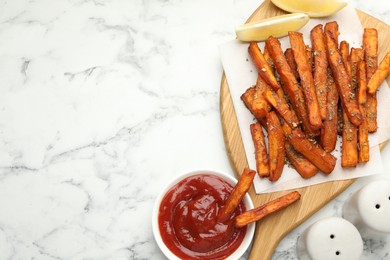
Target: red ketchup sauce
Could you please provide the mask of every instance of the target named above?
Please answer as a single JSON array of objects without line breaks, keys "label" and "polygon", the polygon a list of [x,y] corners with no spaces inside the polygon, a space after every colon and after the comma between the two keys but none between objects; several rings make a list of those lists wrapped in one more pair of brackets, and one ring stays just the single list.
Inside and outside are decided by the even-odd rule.
[{"label": "red ketchup sauce", "polygon": [[158,219],[159,228],[163,242],[176,256],[182,259],[224,259],[230,255],[238,248],[245,236],[247,228],[236,228],[234,224],[234,218],[238,215],[246,210],[243,201],[229,219],[222,223],[217,221],[218,212],[227,200],[234,186],[217,176],[209,174],[199,174],[186,178],[175,185],[166,193],[160,205]]}]

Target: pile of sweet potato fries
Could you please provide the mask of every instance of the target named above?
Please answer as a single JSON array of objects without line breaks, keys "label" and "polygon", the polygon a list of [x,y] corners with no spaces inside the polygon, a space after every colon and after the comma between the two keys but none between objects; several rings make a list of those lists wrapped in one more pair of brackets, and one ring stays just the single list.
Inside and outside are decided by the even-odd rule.
[{"label": "pile of sweet potato fries", "polygon": [[[377,131],[377,105],[376,90],[390,73],[390,51],[378,67],[378,31],[373,28],[364,28],[362,48],[350,48],[347,41],[338,42],[339,31],[337,21],[316,25],[310,32],[311,46],[305,45],[302,34],[298,32],[289,32],[290,47],[283,52],[279,40],[270,36],[266,41],[263,53],[256,42],[251,42],[248,51],[258,72],[256,85],[246,90],[241,97],[246,106],[258,121],[249,126],[254,144],[257,173],[263,178],[267,177],[272,182],[277,181],[282,173],[286,156],[290,163],[303,178],[309,178],[315,175],[319,170],[326,174],[331,174],[336,164],[336,159],[331,153],[335,148],[338,134],[342,135],[341,167],[354,167],[359,163],[369,162],[370,157],[368,134]],[[268,134],[268,146],[267,148],[263,127]]]}]

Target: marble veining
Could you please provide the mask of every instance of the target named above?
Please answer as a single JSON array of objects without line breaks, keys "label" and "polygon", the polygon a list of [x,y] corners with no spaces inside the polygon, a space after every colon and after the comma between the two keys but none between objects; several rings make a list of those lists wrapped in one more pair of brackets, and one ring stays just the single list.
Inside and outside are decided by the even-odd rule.
[{"label": "marble veining", "polygon": [[[170,179],[186,171],[194,169],[215,169],[233,174],[225,149],[219,115],[219,89],[222,70],[218,50],[219,45],[235,37],[234,28],[245,21],[261,2],[236,0],[197,1],[161,0],[152,1],[78,0],[49,1],[41,0],[16,0],[12,1],[0,1],[0,247],[0,259],[12,260],[19,259],[164,259],[153,238],[151,228],[151,213],[156,195]],[[295,246],[297,238],[307,225],[321,216],[339,215],[344,200],[354,191],[352,187],[287,236],[276,249],[273,259],[296,259]],[[389,259],[389,240],[367,239],[365,243],[365,259]],[[357,0],[350,3],[389,24],[389,4],[387,0],[376,1],[375,5]]]}]

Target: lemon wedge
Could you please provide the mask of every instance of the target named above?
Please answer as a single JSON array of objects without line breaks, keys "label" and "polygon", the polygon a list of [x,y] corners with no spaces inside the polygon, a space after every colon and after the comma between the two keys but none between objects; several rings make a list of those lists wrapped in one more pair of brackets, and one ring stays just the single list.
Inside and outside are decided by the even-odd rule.
[{"label": "lemon wedge", "polygon": [[296,31],[303,27],[310,19],[308,15],[303,13],[293,13],[295,14],[290,14],[278,16],[250,23],[245,24],[237,27],[236,32],[237,38],[242,41],[262,41],[266,40],[270,35],[277,38],[282,37],[287,35],[289,31]]},{"label": "lemon wedge", "polygon": [[272,3],[281,9],[288,12],[293,13],[305,13],[312,17],[324,17],[332,15],[336,13],[346,6],[347,6],[347,3],[339,0],[271,0]]}]

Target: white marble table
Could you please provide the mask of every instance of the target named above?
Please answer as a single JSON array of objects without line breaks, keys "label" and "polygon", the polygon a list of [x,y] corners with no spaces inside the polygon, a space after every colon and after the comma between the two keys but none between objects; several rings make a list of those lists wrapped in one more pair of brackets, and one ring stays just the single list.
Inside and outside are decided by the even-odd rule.
[{"label": "white marble table", "polygon": [[[219,44],[234,38],[234,27],[244,22],[261,2],[252,0],[178,1],[121,1],[103,0],[45,1],[41,0],[29,1],[0,1],[0,259],[117,259],[164,259],[153,238],[151,228],[151,215],[154,199],[167,180],[185,171],[193,169],[215,169],[233,174],[225,149],[219,115],[219,89],[222,70],[218,49]],[[274,259],[296,259],[295,244],[298,236],[307,226],[320,217],[339,215],[344,201],[350,194],[367,180],[361,180],[286,237],[275,250]],[[389,23],[390,2],[386,0],[368,1],[351,1],[353,6]],[[390,259],[390,241],[365,241],[365,259]],[[390,172],[390,147],[383,151],[388,174]]]}]

